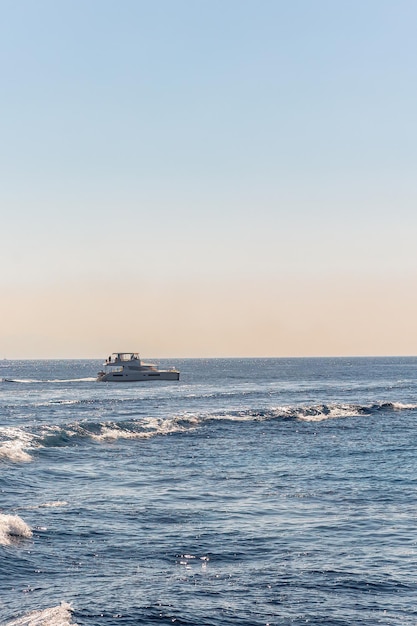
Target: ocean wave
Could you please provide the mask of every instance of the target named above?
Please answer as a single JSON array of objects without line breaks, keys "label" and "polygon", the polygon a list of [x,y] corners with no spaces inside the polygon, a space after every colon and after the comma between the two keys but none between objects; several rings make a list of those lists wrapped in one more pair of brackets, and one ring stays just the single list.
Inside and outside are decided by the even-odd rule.
[{"label": "ocean wave", "polygon": [[71,619],[72,607],[67,603],[64,602],[57,606],[37,611],[33,611],[19,618],[8,621],[3,626],[78,626]]},{"label": "ocean wave", "polygon": [[311,405],[296,405],[282,406],[257,410],[250,409],[238,411],[226,412],[222,414],[211,416],[211,419],[221,419],[235,421],[262,421],[274,419],[287,419],[314,422],[325,421],[323,420],[345,418],[363,416],[392,411],[412,410],[417,409],[417,404],[408,404],[397,402],[389,402],[381,401],[367,405],[343,403],[335,403]]},{"label": "ocean wave", "polygon": [[29,526],[17,515],[0,514],[0,545],[9,545],[19,543],[20,540],[32,537],[32,532]]},{"label": "ocean wave", "polygon": [[196,426],[199,422],[198,418],[193,415],[170,418],[145,418],[138,420],[128,420],[117,422],[113,421],[101,422],[76,422],[63,426],[45,426],[43,435],[39,440],[40,445],[47,447],[58,447],[68,445],[78,440],[87,438],[97,442],[108,442],[120,439],[146,439],[158,435],[164,435],[186,431]]},{"label": "ocean wave", "polygon": [[110,443],[119,440],[140,440],[160,436],[185,433],[216,421],[243,422],[255,422],[272,420],[313,422],[354,417],[363,417],[396,411],[417,410],[417,404],[381,401],[368,404],[335,403],[307,405],[293,405],[259,408],[250,408],[200,413],[186,413],[165,417],[147,417],[114,421],[92,421],[82,420],[60,425],[43,425],[36,434],[17,432],[14,441],[7,441],[0,444],[0,458],[17,462],[33,460],[27,451],[32,449],[74,446],[85,440],[101,443]]}]

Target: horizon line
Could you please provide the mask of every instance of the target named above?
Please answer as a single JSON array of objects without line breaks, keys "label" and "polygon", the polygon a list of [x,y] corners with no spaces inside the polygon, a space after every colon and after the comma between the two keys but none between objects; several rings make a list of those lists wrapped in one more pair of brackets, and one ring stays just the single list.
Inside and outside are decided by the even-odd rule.
[{"label": "horizon line", "polygon": [[[369,354],[363,355],[348,354],[344,355],[297,355],[275,356],[238,356],[234,355],[226,356],[154,356],[144,357],[144,359],[167,360],[177,359],[184,360],[222,360],[243,359],[247,360],[264,359],[274,360],[281,359],[346,359],[351,358],[355,359],[380,358],[416,358],[417,354],[389,354],[381,355]],[[76,360],[80,361],[103,360],[103,357],[69,357],[20,357],[16,358],[2,357],[0,363],[6,361],[60,361],[65,360],[72,361]]]}]

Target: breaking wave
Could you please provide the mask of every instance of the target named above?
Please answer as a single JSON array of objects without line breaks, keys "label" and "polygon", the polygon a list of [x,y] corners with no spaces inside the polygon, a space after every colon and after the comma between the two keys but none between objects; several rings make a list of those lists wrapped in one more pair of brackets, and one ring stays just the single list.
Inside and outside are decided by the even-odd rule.
[{"label": "breaking wave", "polygon": [[17,515],[12,515],[0,514],[0,545],[10,545],[18,543],[22,540],[32,537],[32,532],[29,526]]},{"label": "breaking wave", "polygon": [[302,406],[283,406],[261,409],[247,409],[196,414],[188,413],[175,416],[162,418],[154,417],[115,421],[78,421],[60,426],[50,425],[42,427],[42,433],[37,436],[37,445],[43,447],[58,447],[75,445],[85,439],[100,443],[113,442],[117,440],[123,440],[148,439],[152,437],[182,433],[193,430],[213,421],[220,421],[243,422],[277,420],[290,420],[308,422],[320,422],[325,420],[355,417],[364,417],[382,413],[417,409],[417,404],[409,404],[390,402],[380,402],[367,405],[335,403]]},{"label": "breaking wave", "polygon": [[37,611],[33,611],[19,618],[8,621],[3,626],[76,626],[78,625],[71,621],[71,606],[67,603],[64,602],[57,606]]},{"label": "breaking wave", "polygon": [[33,460],[31,452],[42,448],[74,446],[86,440],[98,443],[110,443],[120,440],[145,440],[153,437],[185,433],[202,427],[212,422],[256,422],[273,420],[311,422],[321,422],[327,420],[369,416],[386,413],[413,410],[417,409],[417,404],[408,404],[397,402],[376,402],[366,405],[361,404],[337,403],[306,405],[294,405],[260,408],[250,408],[201,413],[184,413],[179,415],[164,417],[151,417],[98,422],[83,420],[57,425],[41,425],[35,434],[18,428],[0,428],[0,462],[19,463],[29,462]]},{"label": "breaking wave", "polygon": [[32,457],[28,452],[32,447],[32,442],[36,439],[34,435],[18,428],[0,428],[0,461],[6,462],[17,463],[28,462],[32,461]]},{"label": "breaking wave", "polygon": [[262,421],[274,419],[285,419],[305,421],[321,421],[331,419],[354,417],[371,415],[385,412],[417,409],[417,404],[409,404],[390,402],[379,402],[366,405],[335,403],[323,404],[304,406],[303,405],[297,406],[292,405],[269,408],[262,410],[252,410],[252,409],[228,412],[223,414],[214,415],[209,419],[227,419],[235,421]]},{"label": "breaking wave", "polygon": [[70,445],[78,440],[87,438],[97,442],[108,442],[120,439],[147,439],[156,435],[164,435],[186,431],[197,426],[201,421],[195,416],[190,415],[172,418],[146,418],[134,420],[97,422],[76,422],[63,426],[45,426],[43,435],[39,440],[40,445],[48,447],[56,447]]},{"label": "breaking wave", "polygon": [[7,461],[15,463],[28,462],[32,461],[32,457],[24,449],[24,442],[8,441],[7,442],[0,444],[0,460]]},{"label": "breaking wave", "polygon": [[305,407],[299,407],[295,409],[290,409],[287,416],[304,421],[321,421],[329,419],[345,418],[363,416],[368,416],[380,413],[395,411],[412,410],[417,408],[417,404],[407,404],[391,402],[379,402],[366,405],[348,404],[328,404],[316,405]]}]

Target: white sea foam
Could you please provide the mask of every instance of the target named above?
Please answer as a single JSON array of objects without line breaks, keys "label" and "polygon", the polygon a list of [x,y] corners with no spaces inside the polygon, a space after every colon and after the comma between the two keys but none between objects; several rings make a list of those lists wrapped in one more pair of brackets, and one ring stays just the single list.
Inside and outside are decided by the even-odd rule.
[{"label": "white sea foam", "polygon": [[408,404],[397,402],[391,402],[380,401],[366,405],[337,403],[322,405],[317,405],[294,407],[282,407],[276,410],[281,411],[284,418],[286,416],[298,419],[302,421],[317,422],[326,420],[370,415],[375,413],[387,411],[393,411],[412,410],[417,408],[417,404]]},{"label": "white sea foam", "polygon": [[32,461],[32,457],[23,449],[24,443],[17,441],[8,441],[0,444],[0,460],[10,461],[15,463],[24,462],[28,462]]},{"label": "white sea foam", "polygon": [[310,422],[318,422],[330,419],[353,417],[360,415],[362,412],[362,408],[354,405],[348,405],[341,404],[339,405],[329,405],[304,408],[300,408],[298,415],[296,415],[298,420]]},{"label": "white sea foam", "polygon": [[96,441],[115,441],[119,439],[133,439],[138,437],[138,433],[122,429],[116,426],[117,425],[109,426],[103,425],[101,428],[101,432],[98,434],[91,433],[89,436]]},{"label": "white sea foam", "polygon": [[391,407],[395,410],[413,410],[417,408],[417,404],[409,403],[393,402]]},{"label": "white sea foam", "polygon": [[63,507],[68,505],[68,501],[50,501],[52,502],[47,502],[31,506],[25,507],[26,510],[32,510],[42,508],[48,508]]},{"label": "white sea foam", "polygon": [[17,542],[22,539],[27,539],[32,537],[32,532],[29,526],[17,515],[12,515],[0,514],[0,545],[10,545]]},{"label": "white sea foam", "polygon": [[15,379],[7,378],[3,378],[2,377],[1,382],[6,383],[18,383],[29,384],[42,382],[44,382],[39,380],[33,379]]},{"label": "white sea foam", "polygon": [[29,462],[33,459],[27,451],[27,450],[31,448],[34,440],[34,435],[18,428],[0,428],[0,437],[3,441],[0,441],[0,461],[5,461],[17,463],[22,462]]},{"label": "white sea foam", "polygon": [[80,404],[80,400],[51,400],[48,402],[43,403],[43,406],[58,405],[75,405]]},{"label": "white sea foam", "polygon": [[[96,441],[107,441],[121,439],[145,439],[153,437],[157,435],[165,435],[189,430],[200,421],[194,416],[181,417],[165,418],[150,418],[144,419],[135,424],[134,428],[132,424],[120,423],[105,423],[101,424],[100,433],[89,433],[89,436]],[[137,430],[138,425],[141,430]]]},{"label": "white sea foam", "polygon": [[[232,413],[228,413],[212,415],[207,415],[204,419],[215,420],[220,420],[241,422],[252,421],[259,421],[260,416],[257,412],[248,410],[244,411]],[[273,417],[272,413],[269,417]]]},{"label": "white sea foam", "polygon": [[82,421],[70,423],[62,426],[52,425],[44,425],[42,436],[37,437],[37,445],[52,447],[65,444],[74,438],[89,439],[98,442],[108,442],[120,440],[128,440],[147,439],[155,436],[188,431],[196,427],[203,419],[192,415],[181,415],[168,418],[146,418],[138,420],[129,420],[117,422],[103,422],[99,423]]},{"label": "white sea foam", "polygon": [[5,623],[4,626],[76,626],[78,625],[71,621],[71,615],[72,607],[67,603],[63,602],[58,606],[48,608],[43,610],[33,611],[23,616]]}]

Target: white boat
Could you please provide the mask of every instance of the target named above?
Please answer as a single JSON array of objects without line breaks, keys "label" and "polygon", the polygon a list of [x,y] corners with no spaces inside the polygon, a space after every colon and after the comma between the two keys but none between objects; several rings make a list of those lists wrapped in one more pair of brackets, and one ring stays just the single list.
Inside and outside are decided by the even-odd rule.
[{"label": "white boat", "polygon": [[159,370],[156,365],[142,362],[138,353],[112,353],[104,363],[104,369],[98,373],[97,382],[129,382],[142,381],[165,380],[179,380],[180,372],[174,368],[167,370]]}]

